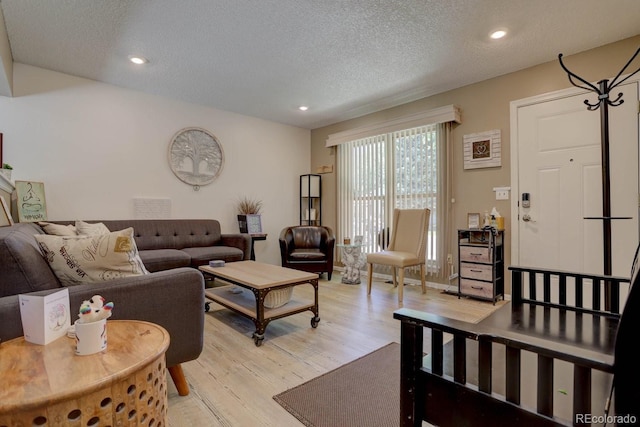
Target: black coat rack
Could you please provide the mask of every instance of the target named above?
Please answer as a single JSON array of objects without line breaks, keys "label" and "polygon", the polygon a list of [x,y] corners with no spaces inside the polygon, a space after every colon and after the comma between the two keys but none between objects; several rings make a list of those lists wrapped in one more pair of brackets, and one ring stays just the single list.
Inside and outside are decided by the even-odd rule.
[{"label": "black coat rack", "polygon": [[[640,53],[640,47],[625,65],[611,81],[605,79],[598,82],[597,87],[569,70],[562,61],[563,54],[558,55],[559,63],[568,76],[570,83],[579,88],[594,92],[598,95],[597,102],[591,104],[588,100],[584,101],[588,110],[593,111],[600,109],[601,132],[602,190],[602,217],[586,217],[585,219],[603,220],[603,235],[604,275],[612,275],[611,226],[611,221],[621,219],[631,219],[631,217],[615,217],[611,215],[610,176],[609,141],[609,106],[615,107],[621,105],[624,101],[620,92],[614,100],[610,95],[612,90],[640,71],[640,67],[622,79],[621,76]],[[617,292],[609,284],[605,282],[605,308],[619,310],[619,300]]]}]

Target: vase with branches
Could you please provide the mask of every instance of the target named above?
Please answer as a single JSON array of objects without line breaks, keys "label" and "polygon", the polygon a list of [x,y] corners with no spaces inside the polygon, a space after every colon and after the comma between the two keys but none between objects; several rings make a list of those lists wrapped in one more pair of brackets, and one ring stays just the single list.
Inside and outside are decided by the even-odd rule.
[{"label": "vase with branches", "polygon": [[238,214],[246,215],[251,214],[256,215],[260,214],[262,207],[262,201],[260,200],[244,196],[238,200],[237,205]]}]

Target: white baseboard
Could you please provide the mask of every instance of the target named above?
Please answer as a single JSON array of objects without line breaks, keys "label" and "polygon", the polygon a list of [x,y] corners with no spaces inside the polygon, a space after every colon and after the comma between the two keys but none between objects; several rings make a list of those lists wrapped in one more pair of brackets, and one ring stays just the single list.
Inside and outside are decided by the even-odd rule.
[{"label": "white baseboard", "polygon": [[[435,289],[447,291],[451,289],[450,285],[441,283],[431,282],[427,280],[426,282],[426,286]],[[373,272],[373,278],[382,281],[391,281],[392,279],[391,275],[387,275]],[[420,286],[421,284],[420,280],[418,279],[409,278],[405,277],[405,285]],[[337,266],[333,269],[340,272],[344,272],[344,267]],[[363,271],[361,276],[362,280],[366,283],[366,276],[367,272]],[[455,287],[457,290],[457,285]]]},{"label": "white baseboard", "polygon": [[[457,284],[446,284],[426,281],[426,285],[427,287],[447,292],[456,293],[458,288]],[[381,281],[390,281],[392,276],[378,273],[374,272],[373,277]],[[405,285],[417,286],[421,286],[420,280],[411,278],[405,278]],[[344,271],[344,267],[336,266],[335,265],[334,270],[343,273]],[[361,280],[362,278],[363,283],[366,283],[366,271],[363,270]],[[455,273],[449,277],[449,280],[453,280],[457,278],[459,274]],[[511,295],[507,293],[504,297],[505,301],[511,301]]]}]

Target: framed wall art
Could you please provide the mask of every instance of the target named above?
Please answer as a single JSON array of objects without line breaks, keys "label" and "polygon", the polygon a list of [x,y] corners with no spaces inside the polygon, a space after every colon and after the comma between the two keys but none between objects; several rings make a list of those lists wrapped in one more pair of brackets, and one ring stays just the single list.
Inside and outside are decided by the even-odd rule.
[{"label": "framed wall art", "polygon": [[19,222],[28,222],[47,221],[47,216],[46,203],[44,189],[44,185],[42,182],[22,181],[15,181],[16,201]]},{"label": "framed wall art", "polygon": [[205,129],[194,127],[182,129],[174,135],[170,143],[168,156],[170,168],[178,179],[192,186],[194,190],[199,190],[200,186],[207,185],[214,181],[221,171],[224,161],[222,146],[216,137]]},{"label": "framed wall art", "polygon": [[463,136],[464,152],[464,169],[472,169],[494,167],[501,167],[501,131],[497,129],[489,131],[465,135]]}]

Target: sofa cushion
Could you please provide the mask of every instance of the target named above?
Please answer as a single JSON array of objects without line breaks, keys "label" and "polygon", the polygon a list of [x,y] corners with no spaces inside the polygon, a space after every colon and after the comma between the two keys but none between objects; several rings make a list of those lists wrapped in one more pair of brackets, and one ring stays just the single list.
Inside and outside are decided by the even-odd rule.
[{"label": "sofa cushion", "polygon": [[213,246],[209,247],[199,247],[187,248],[181,249],[191,257],[191,267],[195,268],[202,265],[206,265],[211,260],[222,260],[226,262],[243,261],[244,252],[238,248],[223,246]]},{"label": "sofa cushion", "polygon": [[78,220],[75,223],[75,227],[78,235],[85,235],[87,236],[105,234],[110,233],[110,231],[102,222],[96,223],[88,223],[84,221]]},{"label": "sofa cushion", "polygon": [[75,237],[44,235],[36,235],[35,237],[40,246],[44,256],[51,266],[56,276],[65,287],[85,283],[102,282],[121,277],[135,276],[149,273],[140,259],[133,235],[133,227],[119,231],[91,236],[79,236]]},{"label": "sofa cushion", "polygon": [[290,261],[322,261],[326,259],[326,254],[317,249],[304,248],[306,249],[295,249],[291,252],[290,257]]},{"label": "sofa cushion", "polygon": [[186,252],[174,249],[157,249],[155,250],[140,250],[139,253],[140,257],[146,268],[150,272],[161,271],[181,267],[190,267],[191,263],[191,258]]},{"label": "sofa cushion", "polygon": [[75,225],[69,224],[70,225],[65,225],[46,222],[38,222],[38,224],[46,234],[52,235],[63,236],[77,236],[78,234]]},{"label": "sofa cushion", "polygon": [[293,233],[293,246],[297,249],[313,249],[320,248],[323,242],[326,238],[327,232],[325,228],[314,226],[298,226],[292,228],[291,232]]},{"label": "sofa cushion", "polygon": [[106,220],[102,221],[108,228],[116,230],[128,227],[133,227],[135,231],[135,239],[139,250],[170,249],[180,249],[194,247],[202,247],[218,245],[221,243],[220,223],[216,220],[186,219],[181,220],[169,219],[137,220]]},{"label": "sofa cushion", "polygon": [[9,227],[0,227],[0,265],[2,269],[0,276],[0,297],[32,292],[59,288],[60,284],[48,264],[43,258],[34,235],[43,233],[42,229],[35,223],[20,223]]}]

